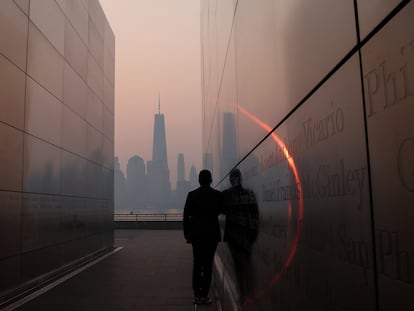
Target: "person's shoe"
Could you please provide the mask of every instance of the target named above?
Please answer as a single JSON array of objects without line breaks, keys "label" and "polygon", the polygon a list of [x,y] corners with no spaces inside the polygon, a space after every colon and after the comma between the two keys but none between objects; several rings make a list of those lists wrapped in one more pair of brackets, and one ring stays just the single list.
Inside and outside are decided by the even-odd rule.
[{"label": "person's shoe", "polygon": [[206,305],[208,305],[212,303],[212,300],[208,297],[204,296],[206,297],[199,297],[198,302],[197,304]]},{"label": "person's shoe", "polygon": [[197,296],[195,296],[192,301],[193,304],[200,304],[200,301],[201,297]]}]

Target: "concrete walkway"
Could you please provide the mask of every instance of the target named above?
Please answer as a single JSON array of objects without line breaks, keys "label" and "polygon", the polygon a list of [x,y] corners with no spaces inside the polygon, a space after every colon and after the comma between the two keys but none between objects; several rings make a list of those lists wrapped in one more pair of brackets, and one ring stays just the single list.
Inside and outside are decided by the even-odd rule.
[{"label": "concrete walkway", "polygon": [[[115,246],[124,248],[56,287],[16,309],[20,311],[80,311],[87,310],[130,311],[134,310],[153,311],[195,310],[192,300],[191,276],[192,266],[192,254],[191,245],[185,243],[182,232],[178,230],[115,230]],[[215,299],[210,307],[197,308],[200,310],[217,310]],[[214,298],[214,293],[211,289],[210,297]]]}]

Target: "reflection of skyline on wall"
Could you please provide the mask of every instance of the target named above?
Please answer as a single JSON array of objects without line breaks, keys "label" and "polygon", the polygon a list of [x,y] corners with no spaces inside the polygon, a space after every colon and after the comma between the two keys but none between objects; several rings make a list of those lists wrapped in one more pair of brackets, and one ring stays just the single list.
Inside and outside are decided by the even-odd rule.
[{"label": "reflection of skyline on wall", "polygon": [[238,158],[237,143],[236,122],[235,118],[235,114],[230,112],[224,112],[223,115],[223,125],[221,153],[220,170],[220,176],[225,176],[233,167],[237,162]]},{"label": "reflection of skyline on wall", "polygon": [[[413,164],[414,58],[414,1],[256,1],[242,0],[234,2],[228,1],[202,0],[201,5],[201,36],[203,124],[203,166],[212,168],[220,189],[227,189],[231,182],[227,176],[235,155],[239,156],[243,186],[254,191],[259,211],[259,235],[252,248],[222,243],[218,245],[215,261],[216,282],[223,309],[254,310],[379,310],[414,309],[414,293],[413,204]],[[229,206],[238,212],[238,239],[243,240],[252,223],[240,203],[249,201],[239,193]],[[232,114],[236,116],[234,136]]]}]

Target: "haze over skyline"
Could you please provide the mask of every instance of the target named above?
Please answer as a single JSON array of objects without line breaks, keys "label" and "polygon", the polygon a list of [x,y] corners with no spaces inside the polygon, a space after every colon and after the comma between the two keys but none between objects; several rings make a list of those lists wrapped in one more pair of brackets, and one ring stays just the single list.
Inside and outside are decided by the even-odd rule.
[{"label": "haze over skyline", "polygon": [[154,114],[158,113],[158,95],[161,102],[160,112],[165,116],[168,161],[171,187],[175,190],[177,171],[177,158],[179,153],[183,153],[185,158],[185,170],[187,179],[192,163],[196,166],[198,172],[201,168],[201,114],[200,49],[200,1],[188,0],[171,1],[167,0],[99,0],[113,30],[116,38],[115,79],[115,156],[118,156],[121,167],[125,174],[126,163],[131,156],[138,155],[148,162],[152,157]]}]

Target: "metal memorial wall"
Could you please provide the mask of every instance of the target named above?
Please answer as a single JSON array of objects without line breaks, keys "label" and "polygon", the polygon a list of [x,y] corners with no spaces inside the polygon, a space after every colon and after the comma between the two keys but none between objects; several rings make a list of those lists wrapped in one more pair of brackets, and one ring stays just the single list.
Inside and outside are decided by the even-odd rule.
[{"label": "metal memorial wall", "polygon": [[410,1],[330,1],[326,0],[260,1],[222,1],[206,0],[201,3],[201,36],[204,166],[212,170],[216,187],[224,191],[226,215],[221,217],[224,240],[219,246],[215,260],[215,282],[224,310],[414,310],[414,77],[414,3]]},{"label": "metal memorial wall", "polygon": [[98,0],[63,1],[59,0],[35,1],[1,0],[0,5],[0,270],[0,302],[10,296],[83,258],[112,247],[113,243],[113,169],[114,147],[114,76],[115,38]]}]

